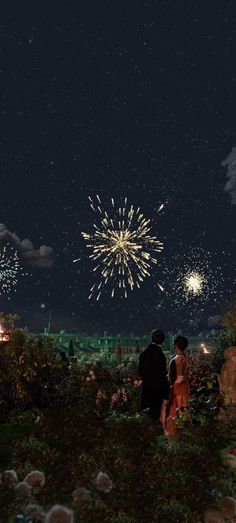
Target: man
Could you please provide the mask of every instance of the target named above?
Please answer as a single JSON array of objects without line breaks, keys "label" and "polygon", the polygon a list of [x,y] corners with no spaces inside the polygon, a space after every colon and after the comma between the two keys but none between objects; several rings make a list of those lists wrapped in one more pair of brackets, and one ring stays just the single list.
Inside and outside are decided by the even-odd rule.
[{"label": "man", "polygon": [[153,330],[151,336],[151,344],[140,354],[138,371],[142,381],[141,404],[141,410],[149,408],[149,414],[153,421],[159,421],[163,401],[167,402],[169,395],[169,387],[166,369],[166,359],[160,345],[164,342],[165,336],[161,330]]}]

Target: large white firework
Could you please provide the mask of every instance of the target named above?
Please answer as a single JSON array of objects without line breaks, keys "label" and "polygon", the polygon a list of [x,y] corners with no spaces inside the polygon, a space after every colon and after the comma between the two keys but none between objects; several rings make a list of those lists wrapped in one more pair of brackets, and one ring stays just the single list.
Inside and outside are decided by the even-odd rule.
[{"label": "large white firework", "polygon": [[222,296],[224,291],[224,281],[222,273],[222,269],[212,258],[212,254],[200,248],[189,249],[183,256],[175,254],[174,258],[169,260],[163,272],[165,280],[163,285],[165,293],[170,300],[174,309],[180,309],[184,306],[189,303],[192,309],[203,309],[207,303],[217,303]]},{"label": "large white firework", "polygon": [[15,290],[18,280],[18,276],[20,269],[20,265],[18,252],[14,248],[7,244],[8,245],[0,246],[0,294],[7,294],[14,290]]},{"label": "large white firework", "polygon": [[95,202],[89,196],[90,206],[97,217],[92,233],[82,232],[83,238],[88,242],[87,246],[92,252],[89,257],[95,262],[94,272],[99,274],[98,281],[91,286],[89,298],[95,295],[97,300],[99,300],[104,287],[108,282],[111,287],[111,296],[114,297],[117,292],[121,292],[127,299],[128,291],[140,286],[145,278],[151,274],[151,267],[158,262],[155,254],[161,252],[163,248],[163,244],[158,240],[156,236],[151,235],[151,223],[150,219],[146,219],[138,207],[136,210],[133,205],[128,205],[128,201],[126,197],[121,205],[117,206],[113,197],[111,200],[111,211],[110,215],[103,209],[100,197],[97,194]]}]

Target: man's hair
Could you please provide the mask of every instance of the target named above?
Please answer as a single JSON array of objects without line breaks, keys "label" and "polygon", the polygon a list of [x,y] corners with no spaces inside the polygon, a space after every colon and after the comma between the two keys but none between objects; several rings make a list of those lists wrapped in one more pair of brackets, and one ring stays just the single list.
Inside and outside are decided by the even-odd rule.
[{"label": "man's hair", "polygon": [[174,346],[176,346],[182,351],[183,351],[187,348],[188,344],[188,341],[186,337],[179,335],[175,338],[174,342]]},{"label": "man's hair", "polygon": [[164,332],[162,330],[156,329],[158,330],[153,330],[151,334],[151,339],[153,343],[158,344],[162,344],[164,342],[165,336]]}]

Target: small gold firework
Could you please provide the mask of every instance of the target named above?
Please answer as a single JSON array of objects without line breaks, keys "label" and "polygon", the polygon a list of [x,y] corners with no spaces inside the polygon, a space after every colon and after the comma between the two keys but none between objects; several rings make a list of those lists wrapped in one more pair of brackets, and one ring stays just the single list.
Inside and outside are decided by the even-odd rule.
[{"label": "small gold firework", "polygon": [[93,270],[95,272],[99,272],[100,276],[99,282],[91,287],[89,299],[95,294],[98,301],[104,287],[109,281],[112,285],[111,296],[115,296],[116,291],[120,291],[127,299],[128,293],[128,289],[133,290],[135,286],[139,288],[145,277],[150,276],[150,272],[152,264],[157,264],[157,260],[153,253],[162,252],[163,244],[154,236],[150,235],[150,220],[146,219],[139,209],[141,208],[134,209],[133,205],[127,206],[127,198],[124,199],[123,205],[117,207],[113,198],[111,199],[112,211],[112,217],[103,209],[100,197],[97,194],[95,203],[89,196],[90,205],[94,213],[99,214],[99,224],[93,223],[94,232],[90,233],[81,232],[83,237],[87,242],[87,247],[93,251],[90,257],[96,264]]}]

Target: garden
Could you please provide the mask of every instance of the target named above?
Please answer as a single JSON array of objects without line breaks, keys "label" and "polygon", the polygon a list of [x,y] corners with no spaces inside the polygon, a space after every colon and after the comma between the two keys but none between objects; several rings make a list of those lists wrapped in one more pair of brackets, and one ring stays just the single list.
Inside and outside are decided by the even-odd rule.
[{"label": "garden", "polygon": [[212,355],[189,355],[189,378],[191,389],[191,403],[188,416],[180,417],[176,439],[170,440],[163,435],[161,426],[151,422],[146,412],[139,413],[140,380],[137,372],[138,354],[127,355],[118,366],[112,358],[107,359],[98,353],[87,356],[82,354],[65,361],[56,353],[50,339],[27,337],[26,333],[12,327],[12,338],[0,348],[0,497],[1,501],[0,522],[5,523],[22,522],[70,523],[74,522],[87,523],[195,523],[203,521],[235,521],[236,505],[236,418],[232,417],[221,419],[219,413],[226,409],[219,392],[218,377],[224,358],[223,354],[225,349],[236,344],[236,329],[228,326],[220,331],[217,351]]}]

